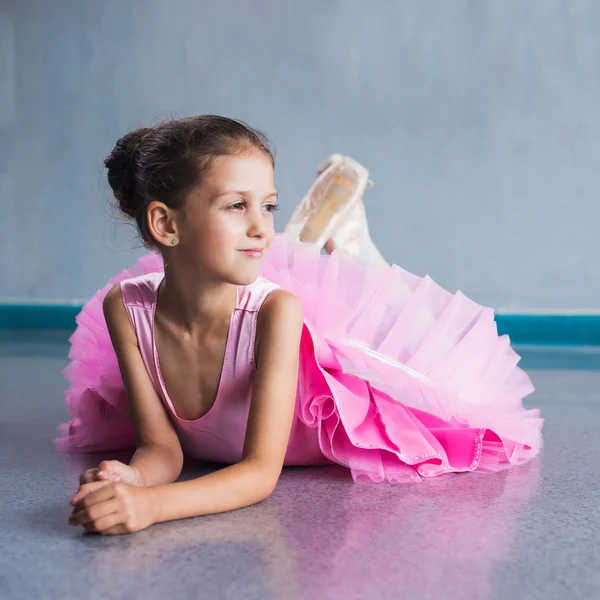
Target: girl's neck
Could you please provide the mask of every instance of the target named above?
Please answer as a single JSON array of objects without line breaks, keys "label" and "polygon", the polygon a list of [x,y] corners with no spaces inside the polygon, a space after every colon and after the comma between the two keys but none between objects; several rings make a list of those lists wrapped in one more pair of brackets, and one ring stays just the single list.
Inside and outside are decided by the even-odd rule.
[{"label": "girl's neck", "polygon": [[159,289],[157,302],[160,306],[160,312],[184,330],[191,333],[199,329],[204,330],[209,327],[229,320],[237,305],[237,285],[220,280],[216,280],[177,272],[174,265],[167,265],[165,269],[165,275]]}]

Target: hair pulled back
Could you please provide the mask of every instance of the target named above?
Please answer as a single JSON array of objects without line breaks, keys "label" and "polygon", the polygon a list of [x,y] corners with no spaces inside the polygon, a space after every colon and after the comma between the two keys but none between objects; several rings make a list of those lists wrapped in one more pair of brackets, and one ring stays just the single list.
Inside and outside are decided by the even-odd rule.
[{"label": "hair pulled back", "polygon": [[274,153],[267,137],[259,131],[240,121],[215,115],[199,115],[191,117],[166,121],[154,126],[137,129],[120,138],[104,163],[108,171],[108,180],[121,211],[136,221],[141,238],[147,247],[154,247],[156,243],[148,228],[146,209],[150,202],[158,200],[174,210],[184,206],[187,195],[198,185],[211,166],[211,162],[215,157],[235,154],[255,147],[266,154],[274,165]]}]

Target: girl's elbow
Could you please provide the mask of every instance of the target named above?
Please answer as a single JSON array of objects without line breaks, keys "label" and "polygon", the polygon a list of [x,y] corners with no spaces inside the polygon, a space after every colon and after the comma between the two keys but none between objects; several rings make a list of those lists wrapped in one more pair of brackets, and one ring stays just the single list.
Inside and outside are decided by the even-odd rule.
[{"label": "girl's elbow", "polygon": [[251,485],[257,494],[259,502],[267,499],[274,492],[283,467],[259,461],[251,460],[249,461],[253,474]]},{"label": "girl's elbow", "polygon": [[183,452],[181,448],[177,448],[173,453],[173,459],[174,465],[178,472],[178,477],[183,468],[184,460],[184,456]]},{"label": "girl's elbow", "polygon": [[157,448],[157,452],[161,455],[165,463],[169,465],[169,469],[174,476],[174,480],[178,478],[183,468],[184,458],[183,452],[181,448],[177,446],[170,446],[164,445]]},{"label": "girl's elbow", "polygon": [[262,492],[260,496],[260,500],[258,501],[263,501],[268,499],[274,491],[275,490],[277,481],[273,482],[269,482],[265,484],[262,488]]},{"label": "girl's elbow", "polygon": [[265,500],[271,496],[275,489],[281,474],[281,468],[277,469],[273,469],[265,468],[262,472],[261,476],[261,480],[262,484],[260,489],[262,490],[262,500]]},{"label": "girl's elbow", "polygon": [[172,454],[172,475],[173,481],[176,481],[180,476],[183,469],[184,459],[183,453],[180,451]]}]

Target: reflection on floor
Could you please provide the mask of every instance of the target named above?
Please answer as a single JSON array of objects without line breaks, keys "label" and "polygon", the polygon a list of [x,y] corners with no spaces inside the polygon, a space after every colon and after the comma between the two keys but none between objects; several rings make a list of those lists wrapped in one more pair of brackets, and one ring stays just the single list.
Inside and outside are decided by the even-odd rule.
[{"label": "reflection on floor", "polygon": [[[545,447],[540,458],[522,468],[492,475],[461,475],[416,485],[355,485],[342,467],[285,469],[275,492],[265,503],[230,513],[158,525],[134,535],[115,537],[85,535],[67,525],[69,494],[75,490],[79,472],[97,463],[97,456],[60,457],[50,444],[56,425],[69,417],[62,398],[64,383],[61,372],[66,363],[68,332],[2,332],[0,339],[1,416],[0,423],[0,459],[2,478],[0,489],[0,599],[55,598],[141,598],[324,599],[345,598],[409,599],[600,598],[600,481],[596,448],[600,439],[600,349],[517,348],[538,390],[526,404],[543,408]],[[215,467],[186,464],[184,478],[195,477]]]}]

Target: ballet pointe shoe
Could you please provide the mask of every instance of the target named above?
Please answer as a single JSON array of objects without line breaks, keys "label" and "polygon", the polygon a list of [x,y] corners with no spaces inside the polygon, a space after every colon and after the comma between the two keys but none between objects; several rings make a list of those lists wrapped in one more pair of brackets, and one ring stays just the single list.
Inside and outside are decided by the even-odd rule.
[{"label": "ballet pointe shoe", "polygon": [[283,230],[292,239],[314,244],[331,253],[334,249],[349,257],[367,266],[389,266],[372,241],[369,234],[363,199],[364,190],[371,185],[367,169],[349,157],[333,154],[317,168],[317,178]]},{"label": "ballet pointe shoe", "polygon": [[[311,243],[322,247],[332,232],[332,217],[336,215],[332,203],[326,203],[326,191],[335,191],[328,189],[334,174],[341,164],[343,157],[335,153],[317,167],[317,177],[303,199],[296,208],[292,216],[283,229],[291,239]],[[343,209],[343,201],[337,203],[337,209]],[[341,191],[338,187],[336,191]]]}]

